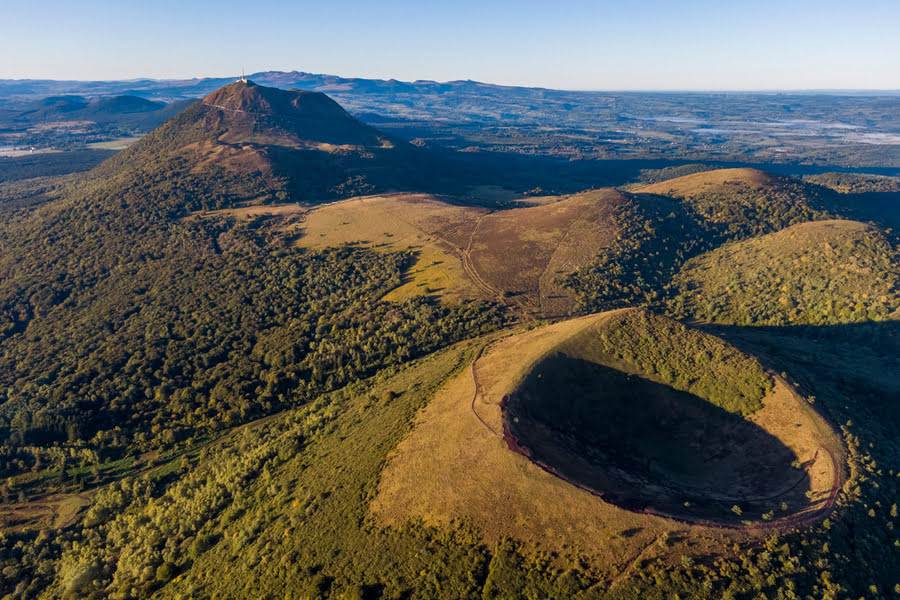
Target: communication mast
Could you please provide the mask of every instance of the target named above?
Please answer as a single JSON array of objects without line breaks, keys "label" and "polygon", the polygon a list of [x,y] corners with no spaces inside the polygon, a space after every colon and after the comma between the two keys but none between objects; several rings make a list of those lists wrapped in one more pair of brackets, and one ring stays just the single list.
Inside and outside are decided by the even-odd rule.
[{"label": "communication mast", "polygon": [[242,83],[247,83],[247,80],[244,72],[244,68],[242,64],[242,73],[240,78],[238,81]]}]

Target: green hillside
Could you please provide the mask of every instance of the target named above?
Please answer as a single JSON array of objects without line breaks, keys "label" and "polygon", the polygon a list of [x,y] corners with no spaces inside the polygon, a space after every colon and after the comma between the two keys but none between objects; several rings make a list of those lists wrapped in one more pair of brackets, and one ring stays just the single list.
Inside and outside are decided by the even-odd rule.
[{"label": "green hillside", "polygon": [[674,279],[677,295],[670,304],[670,310],[682,317],[701,320],[742,325],[828,324],[890,318],[900,307],[900,255],[892,240],[877,228],[853,221],[821,221],[796,225],[772,234],[726,245],[689,261]]},{"label": "green hillside", "polygon": [[693,256],[713,247],[715,236],[678,201],[658,196],[625,195],[626,201],[616,207],[613,220],[619,233],[609,245],[600,249],[591,264],[559,277],[560,284],[572,292],[583,310],[588,312],[601,311],[632,306],[648,306],[656,304],[665,296],[667,283],[684,262]]},{"label": "green hillside", "polygon": [[[42,205],[0,211],[0,344],[0,426],[5,438],[0,465],[12,488],[31,495],[47,490],[46,480],[14,479],[28,472],[73,463],[90,468],[91,461],[114,461],[143,452],[204,439],[215,432],[300,403],[382,369],[491,328],[502,320],[496,309],[482,302],[440,307],[420,298],[397,304],[378,300],[397,284],[412,255],[348,248],[313,251],[292,246],[289,235],[269,230],[258,221],[182,220],[189,211],[255,201],[273,192],[265,175],[239,174],[220,164],[194,169],[183,155],[166,155],[161,146],[182,147],[189,138],[170,135],[190,118],[195,107],[89,174],[58,187]],[[209,134],[201,124],[194,123],[196,138]]]},{"label": "green hillside", "polygon": [[637,193],[660,194],[679,199],[710,231],[723,238],[738,239],[773,232],[798,223],[827,218],[829,208],[833,207],[833,194],[818,186],[806,184],[795,179],[773,175],[754,169],[723,169],[696,173],[639,188]]},{"label": "green hillside", "polygon": [[[889,233],[854,222],[829,220],[836,214],[868,213],[873,208],[816,185],[748,169],[728,169],[700,172],[637,189],[633,199],[616,213],[623,234],[600,252],[591,264],[560,278],[587,311],[639,305],[669,311],[682,317],[748,324],[823,323],[850,322],[865,318],[882,319],[895,310],[897,254]],[[775,294],[782,287],[798,288]]]},{"label": "green hillside", "polygon": [[[891,236],[873,226],[829,220],[834,206],[825,188],[758,173],[704,172],[621,195],[599,192],[530,209],[421,212],[430,229],[403,230],[359,221],[406,246],[374,242],[363,232],[334,245],[296,245],[311,205],[360,194],[428,188],[445,176],[431,155],[359,122],[323,94],[276,90],[244,82],[231,84],[198,101],[139,141],[85,174],[41,178],[25,162],[0,192],[0,598],[67,598],[575,599],[629,600],[887,597],[899,583],[897,397],[897,260]],[[727,521],[690,523],[636,510],[627,514],[636,527],[606,523],[594,543],[608,553],[633,548],[617,565],[598,564],[564,527],[549,533],[561,542],[550,551],[499,527],[488,539],[468,520],[411,519],[386,526],[371,512],[379,485],[400,444],[447,389],[459,424],[472,423],[488,450],[513,465],[504,475],[542,481],[543,503],[604,501],[524,460],[482,414],[484,389],[510,389],[529,372],[527,348],[541,347],[547,330],[561,324],[576,332],[597,315],[542,327],[547,315],[526,311],[505,278],[478,301],[437,300],[418,294],[387,302],[386,293],[410,282],[408,272],[426,242],[460,261],[469,277],[479,276],[478,230],[497,246],[492,260],[517,276],[505,243],[526,249],[548,243],[547,219],[525,219],[564,209],[573,213],[553,226],[566,251],[539,269],[538,282],[566,285],[585,311],[641,305],[704,321],[711,335],[648,311],[624,311],[578,352],[604,354],[622,373],[575,377],[548,361],[547,381],[579,384],[587,397],[597,385],[627,409],[656,406],[610,435],[606,428],[623,413],[592,412],[589,434],[618,443],[641,434],[673,435],[694,453],[711,439],[718,459],[732,452],[730,432],[761,418],[774,383],[794,407],[820,411],[845,448],[808,447],[809,462],[786,465],[805,501],[826,503],[826,509],[779,526],[776,505],[751,516],[725,505]],[[509,498],[474,448],[442,426],[439,440],[451,463],[474,465],[460,478],[483,476],[478,505],[493,507]],[[663,408],[698,404],[701,425],[688,437]],[[290,202],[291,219],[259,213],[213,210]],[[492,363],[474,362],[524,332],[528,342]],[[825,499],[802,495],[827,454],[833,477],[816,482]],[[534,516],[510,501],[505,517],[530,524]],[[402,202],[382,202],[383,214],[403,223]],[[559,393],[546,394],[548,421],[555,421]],[[670,440],[645,439],[661,461]],[[593,263],[573,273],[572,267],[602,245]],[[632,402],[633,395],[658,394],[662,404]],[[781,419],[787,442],[800,421]],[[767,473],[734,472],[735,479],[767,479]],[[831,327],[738,327],[800,323]],[[599,227],[571,227],[586,216]],[[429,198],[427,205],[452,206],[442,198]],[[627,443],[613,453],[630,460]],[[349,225],[336,216],[327,227]],[[697,294],[715,294],[710,305]]]},{"label": "green hillside", "polygon": [[760,409],[765,395],[770,392],[773,384],[771,378],[755,360],[738,352],[732,347],[718,339],[647,311],[634,310],[614,315],[599,336],[589,332],[575,338],[559,349],[574,357],[597,362],[606,359],[620,365],[627,371],[697,396],[726,411],[737,415],[748,416]]}]

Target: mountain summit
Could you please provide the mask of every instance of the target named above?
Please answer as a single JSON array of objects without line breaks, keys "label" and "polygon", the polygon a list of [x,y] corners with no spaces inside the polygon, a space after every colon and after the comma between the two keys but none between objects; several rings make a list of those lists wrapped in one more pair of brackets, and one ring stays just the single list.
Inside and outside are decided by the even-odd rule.
[{"label": "mountain summit", "polygon": [[323,93],[295,90],[285,90],[257,85],[251,81],[239,81],[225,86],[206,96],[201,102],[205,109],[205,121],[211,130],[227,129],[228,138],[256,138],[277,134],[280,145],[290,145],[303,147],[315,147],[321,144],[386,147],[397,145],[396,141],[355,119],[336,102]]},{"label": "mountain summit", "polygon": [[422,150],[358,121],[333,100],[323,93],[265,87],[249,81],[239,81],[224,86],[196,102],[106,163],[105,169],[149,170],[155,172],[165,163],[168,169],[184,170],[194,174],[215,173],[218,168],[239,175],[261,176],[269,188],[277,191],[276,200],[286,201],[315,202],[336,198],[390,191],[427,189],[434,170],[433,159]]},{"label": "mountain summit", "polygon": [[257,85],[250,80],[236,82],[218,89],[202,99],[202,103],[208,106],[230,111],[268,115],[276,114],[322,118],[334,118],[353,119],[338,104],[322,93],[296,90],[285,90]]}]

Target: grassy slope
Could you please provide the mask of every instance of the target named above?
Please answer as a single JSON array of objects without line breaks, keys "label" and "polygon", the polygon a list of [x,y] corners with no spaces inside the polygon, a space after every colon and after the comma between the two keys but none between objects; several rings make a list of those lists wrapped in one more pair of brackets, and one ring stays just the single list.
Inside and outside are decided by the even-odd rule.
[{"label": "grassy slope", "polygon": [[[382,477],[373,510],[380,522],[396,526],[420,517],[425,523],[447,526],[459,521],[473,525],[486,540],[492,543],[507,535],[534,546],[563,553],[574,547],[606,578],[665,533],[681,528],[686,546],[679,545],[678,552],[703,552],[733,534],[696,526],[686,533],[680,524],[620,509],[548,473],[509,449],[495,433],[503,430],[499,403],[544,356],[571,345],[586,353],[604,352],[602,343],[587,345],[585,337],[599,340],[597,330],[627,331],[631,319],[642,320],[639,311],[587,316],[512,335],[492,343],[473,367],[480,389],[476,398],[472,373],[463,372],[451,381],[420,414],[415,429],[400,445]],[[687,331],[675,345],[691,351],[681,359],[673,357],[672,364],[681,368],[693,368],[694,353],[701,354],[699,341],[709,340],[704,370],[710,374],[706,381],[692,382],[690,388],[706,395],[737,395],[734,391],[756,386],[764,392],[770,383],[758,364],[717,339],[695,331]],[[751,417],[758,426],[778,437],[802,460],[812,462],[824,434],[817,432],[817,421],[795,410],[798,402],[782,382],[777,382],[776,393],[766,396],[765,407]],[[813,504],[828,496],[834,477],[832,466],[824,454],[812,470]],[[644,344],[637,345],[642,351],[628,356],[635,362],[629,369],[640,373],[648,356]],[[812,506],[804,497],[791,499],[793,509],[801,513]],[[605,359],[617,365],[625,361],[613,354]],[[742,518],[758,521],[763,510]],[[662,549],[654,552],[655,556],[668,555]],[[672,323],[658,316],[654,320]]]},{"label": "grassy slope", "polygon": [[677,315],[701,320],[744,325],[773,325],[793,323],[825,324],[887,318],[900,307],[900,258],[890,239],[880,229],[853,221],[822,221],[800,224],[757,238],[729,244],[689,261],[674,280],[679,293],[670,306]]},{"label": "grassy slope", "polygon": [[540,313],[552,315],[566,315],[572,308],[571,296],[555,282],[559,276],[587,264],[602,248],[611,244],[619,232],[614,212],[625,200],[621,194],[610,190],[601,190],[561,198],[556,202],[492,213],[480,222],[471,242],[470,252],[473,265],[485,280],[497,289],[522,298],[527,308]]},{"label": "grassy slope", "polygon": [[[459,522],[473,526],[488,544],[494,545],[507,536],[525,543],[528,547],[566,554],[574,547],[603,578],[626,566],[631,559],[665,532],[673,530],[673,524],[657,518],[638,515],[599,501],[596,497],[549,474],[508,449],[505,442],[478,420],[480,416],[495,432],[503,431],[499,402],[527,372],[534,361],[559,342],[606,317],[593,315],[503,337],[492,343],[474,365],[480,391],[472,406],[475,386],[471,369],[454,376],[417,417],[414,429],[397,448],[381,478],[372,509],[378,523],[396,527],[420,518],[425,524],[447,527]],[[616,531],[631,531],[628,537],[617,536]]]},{"label": "grassy slope", "polygon": [[449,301],[462,298],[483,298],[486,292],[478,288],[465,271],[460,248],[480,217],[487,213],[485,209],[452,205],[429,196],[396,194],[388,196],[356,198],[330,204],[315,209],[307,215],[302,225],[302,236],[298,241],[299,245],[316,248],[349,244],[378,248],[385,251],[408,250],[415,252],[415,260],[406,271],[403,284],[390,292],[386,298],[390,300],[399,300],[418,295],[434,296]]},{"label": "grassy slope", "polygon": [[697,173],[640,188],[637,193],[664,195],[680,199],[700,219],[720,236],[735,239],[772,232],[797,223],[825,218],[834,204],[833,194],[818,186],[806,184],[794,179],[773,175],[754,169],[724,169]]},{"label": "grassy slope", "polygon": [[388,249],[409,249],[416,252],[416,261],[407,272],[405,284],[386,297],[394,300],[416,295],[431,295],[451,300],[457,298],[505,298],[505,303],[525,310],[555,315],[569,313],[573,307],[572,295],[558,284],[559,275],[588,264],[603,247],[611,244],[620,233],[617,209],[628,200],[617,192],[606,190],[553,199],[540,205],[493,212],[480,208],[454,205],[429,196],[406,194],[352,199],[316,208],[307,215],[302,227],[301,246],[318,247],[352,244]]},{"label": "grassy slope", "polygon": [[773,176],[760,170],[748,168],[739,168],[737,169],[722,169],[693,173],[651,184],[642,187],[639,191],[646,193],[685,197],[698,195],[708,189],[728,184],[741,183],[749,185],[764,186],[771,185],[774,180]]}]

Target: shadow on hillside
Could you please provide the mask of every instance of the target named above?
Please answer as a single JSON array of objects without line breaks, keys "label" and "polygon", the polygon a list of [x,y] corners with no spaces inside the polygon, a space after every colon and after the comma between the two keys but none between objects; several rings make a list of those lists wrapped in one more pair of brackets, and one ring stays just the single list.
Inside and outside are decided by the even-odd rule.
[{"label": "shadow on hillside", "polygon": [[536,366],[508,402],[506,418],[511,433],[536,462],[574,484],[597,492],[607,500],[631,510],[649,509],[692,518],[729,521],[737,519],[730,507],[739,503],[747,514],[756,518],[787,500],[791,506],[799,507],[810,484],[807,472],[791,467],[797,456],[779,440],[752,422],[692,394],[591,362],[559,354],[549,357]]},{"label": "shadow on hillside", "polygon": [[759,356],[770,370],[784,372],[803,395],[817,397],[815,408],[834,424],[839,424],[849,416],[855,420],[864,419],[871,430],[892,440],[900,436],[900,320],[832,325],[813,326],[809,325],[748,327],[707,324],[699,327],[727,340],[743,351]]},{"label": "shadow on hillside", "polygon": [[864,221],[872,221],[887,227],[896,229],[900,228],[900,192],[869,192],[858,194],[842,194],[838,196],[842,206],[847,214],[854,219]]},{"label": "shadow on hillside", "polygon": [[[832,166],[814,166],[794,164],[764,164],[752,162],[723,162],[703,160],[646,158],[614,159],[584,159],[572,160],[556,157],[492,151],[458,152],[437,148],[431,151],[432,155],[441,159],[442,168],[433,174],[438,176],[445,193],[458,193],[461,187],[480,185],[495,185],[522,193],[530,191],[535,195],[569,194],[596,188],[620,186],[642,180],[648,175],[644,171],[703,164],[706,169],[741,168],[754,168],[781,175],[796,176],[819,174],[831,171],[865,172],[896,171],[880,169],[843,169]],[[847,195],[847,202],[860,205],[861,199]],[[874,203],[876,199],[869,199],[867,203]]]}]

